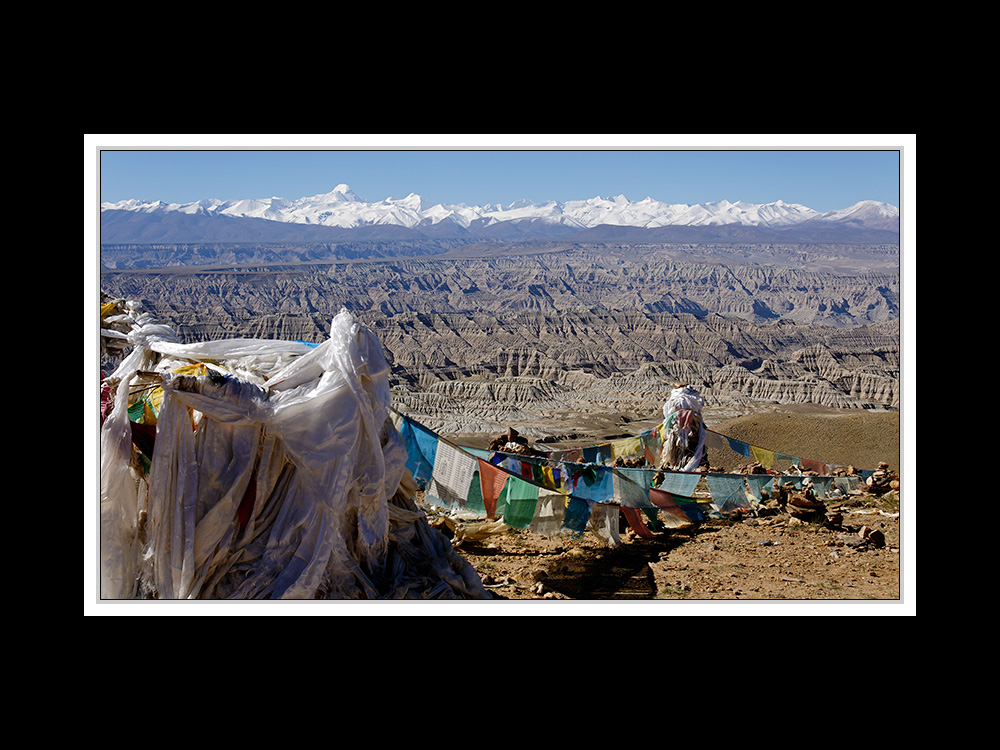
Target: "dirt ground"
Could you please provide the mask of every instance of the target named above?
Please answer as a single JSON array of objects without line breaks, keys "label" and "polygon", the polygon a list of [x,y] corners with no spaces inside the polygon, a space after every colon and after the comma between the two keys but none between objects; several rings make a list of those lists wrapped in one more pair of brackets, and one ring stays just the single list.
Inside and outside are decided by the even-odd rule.
[{"label": "dirt ground", "polygon": [[[685,529],[660,531],[651,539],[634,535],[622,516],[619,547],[609,546],[590,530],[577,538],[567,534],[549,536],[508,528],[477,540],[462,539],[461,521],[456,534],[441,520],[431,522],[453,537],[456,550],[470,561],[495,599],[510,600],[667,601],[691,602],[711,600],[769,601],[864,600],[900,601],[901,548],[897,493],[879,497],[850,498],[846,504],[827,502],[828,510],[839,509],[844,521],[837,527],[818,522],[802,522],[781,511],[763,511],[737,519],[712,519]],[[879,531],[874,538],[863,529]]]},{"label": "dirt ground", "polygon": [[[805,603],[852,602],[855,612],[862,602],[904,603],[906,558],[914,565],[914,550],[904,545],[906,513],[900,509],[902,489],[878,495],[860,490],[846,497],[824,500],[826,515],[836,514],[833,524],[825,517],[810,521],[799,521],[780,507],[762,508],[737,518],[714,518],[685,528],[660,531],[651,538],[639,537],[620,516],[620,546],[609,546],[590,530],[577,537],[564,533],[548,536],[506,527],[477,539],[464,538],[463,523],[431,517],[432,523],[453,539],[454,548],[472,564],[496,600],[584,601],[605,603],[646,602],[662,608],[663,613],[686,611],[682,603]],[[861,466],[877,465],[875,455],[890,457],[892,469],[898,473],[899,441],[898,414],[894,425],[880,415],[856,422],[834,415],[833,424],[850,427],[849,433],[823,434],[818,423],[806,422],[802,435],[820,436],[826,445],[860,445],[863,432],[857,424],[875,426],[874,454],[845,457]],[[757,416],[728,424],[731,435],[742,421],[748,430],[764,422]],[[772,418],[787,421],[786,413]]]}]

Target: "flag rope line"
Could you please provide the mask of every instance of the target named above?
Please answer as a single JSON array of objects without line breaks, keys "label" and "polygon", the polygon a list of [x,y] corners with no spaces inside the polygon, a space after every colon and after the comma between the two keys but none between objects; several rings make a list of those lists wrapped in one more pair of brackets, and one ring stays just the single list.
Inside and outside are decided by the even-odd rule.
[{"label": "flag rope line", "polygon": [[[480,487],[485,487],[483,469],[487,466],[505,477],[494,493],[503,494],[511,477],[535,488],[535,504],[540,500],[539,490],[556,493],[564,497],[567,509],[574,502],[592,506],[617,506],[625,512],[630,523],[637,525],[635,513],[683,512],[692,520],[700,520],[706,511],[724,513],[729,509],[753,507],[761,501],[760,493],[770,482],[784,480],[804,482],[805,476],[768,474],[748,475],[717,472],[680,472],[652,467],[637,468],[578,462],[563,459],[460,446],[391,406],[389,410],[400,418],[395,427],[403,439],[409,458],[408,465],[427,497],[427,489],[444,487],[451,498],[441,497],[433,492],[429,495],[447,506],[463,508],[471,499],[477,473]],[[466,469],[456,492],[455,485],[457,467],[452,456],[444,459],[446,479],[438,475],[441,443],[467,458]],[[832,476],[807,477],[823,492],[833,489],[837,478]],[[539,480],[534,472],[525,473],[525,464],[538,467],[549,465],[551,483]],[[497,510],[486,507],[487,517],[505,516]],[[708,490],[707,497],[697,492],[703,479]],[[509,459],[515,462],[520,472],[502,464]],[[672,479],[681,478],[681,491]],[[425,443],[421,446],[418,432],[422,432]],[[854,477],[842,479],[849,485]],[[475,461],[478,469],[468,468]],[[435,446],[432,458],[429,447]]]},{"label": "flag rope line", "polygon": [[[423,425],[409,416],[402,413],[390,405],[389,410],[396,414],[401,418],[416,424],[439,440],[469,457],[478,460],[478,456],[470,452],[468,447],[458,445]],[[501,466],[493,464],[495,468],[506,474],[548,491],[554,491],[567,496],[572,494],[564,491],[515,473]],[[520,459],[532,458],[516,454],[503,453],[505,455]],[[487,451],[493,453],[502,453],[498,451]]]},{"label": "flag rope line", "polygon": [[[780,451],[759,446],[731,437],[705,427],[705,432],[727,442],[727,447],[740,455],[749,458],[755,458],[754,448],[760,452],[769,454],[789,460],[791,464],[798,467],[808,466],[840,468],[847,469],[847,465],[809,459]],[[663,427],[663,421],[661,423],[637,435],[612,441],[560,451],[558,453],[590,450],[594,450],[637,439],[656,433]],[[854,468],[863,479],[874,472],[870,469]],[[403,414],[390,405],[389,409],[400,416],[415,422],[411,417]],[[464,450],[463,446],[458,446],[444,438],[440,438],[453,447]],[[735,449],[734,443],[747,448],[747,452]],[[568,463],[582,463],[555,459],[548,459]],[[522,454],[508,454],[516,457]],[[422,425],[423,429],[429,429]]]}]

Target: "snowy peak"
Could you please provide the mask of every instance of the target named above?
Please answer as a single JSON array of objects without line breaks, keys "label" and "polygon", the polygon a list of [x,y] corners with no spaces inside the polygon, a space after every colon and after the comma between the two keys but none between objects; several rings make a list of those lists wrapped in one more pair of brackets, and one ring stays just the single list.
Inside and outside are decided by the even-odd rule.
[{"label": "snowy peak", "polygon": [[772,203],[761,204],[724,200],[699,204],[666,204],[649,197],[632,202],[622,195],[564,202],[519,200],[504,207],[496,204],[481,206],[430,204],[414,192],[401,199],[387,198],[378,202],[370,202],[358,196],[345,184],[338,184],[330,192],[292,200],[277,197],[229,201],[205,200],[184,204],[171,204],[160,201],[127,200],[102,204],[102,211],[123,211],[149,214],[167,212],[195,215],[261,219],[290,224],[333,227],[348,229],[393,226],[412,228],[452,224],[464,229],[474,226],[493,226],[505,222],[542,224],[580,230],[604,226],[654,229],[668,227],[722,227],[731,226],[781,228],[810,224],[840,225],[868,229],[886,229],[899,232],[899,209],[889,204],[866,200],[844,209],[822,213],[802,205],[778,200]]},{"label": "snowy peak", "polygon": [[323,204],[351,202],[365,203],[364,199],[359,197],[345,184],[338,184],[333,190],[328,193],[317,195],[310,198],[303,198],[299,200],[302,202],[309,202]]},{"label": "snowy peak", "polygon": [[887,229],[899,229],[899,209],[889,204],[871,200],[863,200],[847,208],[826,213],[819,217],[824,221],[842,223],[872,228]]}]

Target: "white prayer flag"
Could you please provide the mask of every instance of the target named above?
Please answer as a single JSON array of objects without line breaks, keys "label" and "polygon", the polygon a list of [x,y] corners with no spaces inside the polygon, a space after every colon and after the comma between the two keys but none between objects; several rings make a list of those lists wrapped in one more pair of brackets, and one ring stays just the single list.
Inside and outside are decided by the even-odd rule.
[{"label": "white prayer flag", "polygon": [[470,485],[479,466],[477,458],[456,448],[443,440],[439,439],[431,478],[424,494],[431,503],[437,500],[447,507],[464,507],[467,501]]}]

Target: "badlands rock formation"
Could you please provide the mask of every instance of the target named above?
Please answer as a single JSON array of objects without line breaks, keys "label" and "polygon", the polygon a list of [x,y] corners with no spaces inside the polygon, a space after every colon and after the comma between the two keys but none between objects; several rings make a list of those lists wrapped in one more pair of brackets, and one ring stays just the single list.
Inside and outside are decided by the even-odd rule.
[{"label": "badlands rock formation", "polygon": [[[533,438],[632,433],[654,423],[673,382],[682,380],[698,388],[721,417],[782,403],[865,409],[899,408],[899,249],[894,247],[513,245],[435,246],[429,256],[408,245],[395,251],[382,242],[377,247],[278,248],[271,251],[278,265],[264,265],[262,248],[229,248],[224,252],[110,248],[102,251],[103,270],[100,287],[111,295],[140,300],[185,341],[240,337],[324,340],[332,317],[345,306],[379,334],[394,366],[396,407],[442,433],[495,433],[511,425]],[[208,267],[182,264],[226,257],[226,262]],[[153,262],[171,267],[140,268]],[[332,256],[355,255],[350,262]]]}]

